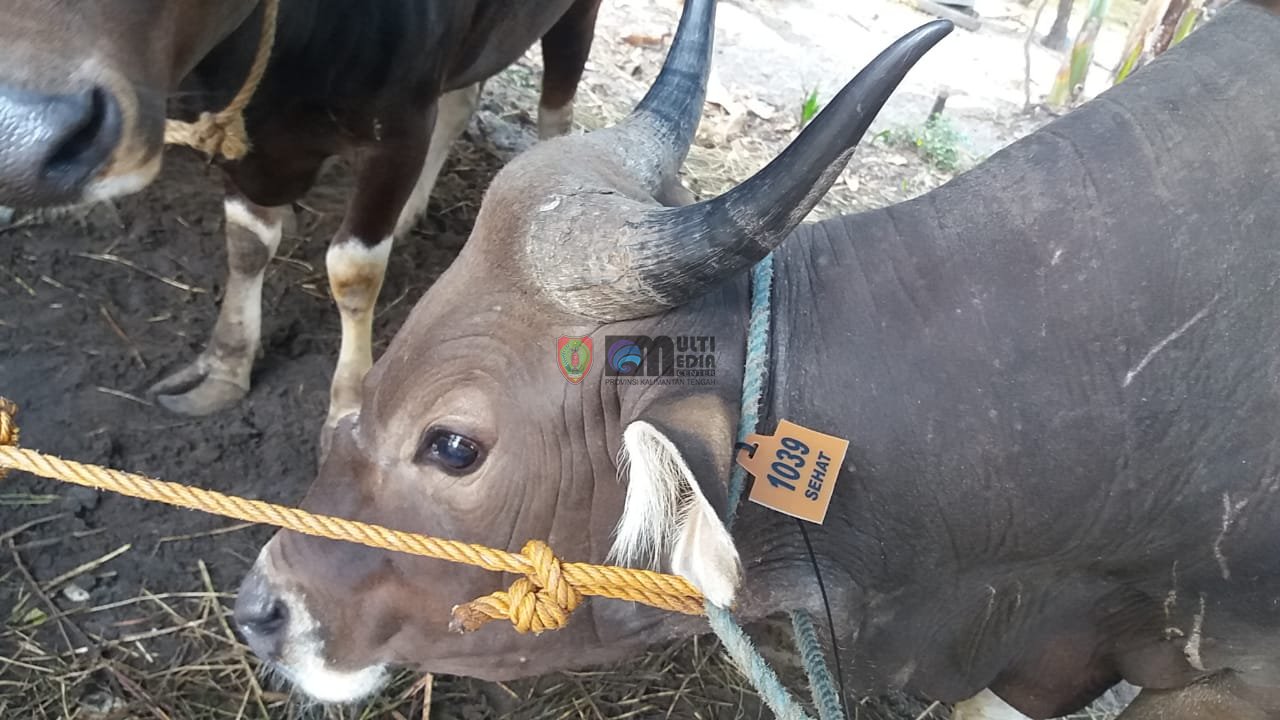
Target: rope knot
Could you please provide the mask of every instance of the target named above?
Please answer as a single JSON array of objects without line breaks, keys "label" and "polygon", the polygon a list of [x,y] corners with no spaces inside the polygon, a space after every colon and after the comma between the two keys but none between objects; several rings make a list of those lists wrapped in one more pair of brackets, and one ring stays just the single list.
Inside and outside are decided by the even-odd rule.
[{"label": "rope knot", "polygon": [[249,149],[248,137],[242,113],[238,112],[203,112],[195,122],[166,121],[164,139],[166,144],[176,144],[191,147],[211,157],[221,156],[231,160],[236,160],[246,155]]},{"label": "rope knot", "polygon": [[530,540],[522,549],[521,556],[527,560],[529,565],[524,578],[517,579],[506,591],[499,591],[454,608],[451,629],[460,632],[472,632],[492,619],[508,618],[518,632],[539,634],[544,631],[559,629],[567,623],[570,615],[582,601],[582,593],[565,578],[561,564],[547,544],[539,540]]},{"label": "rope knot", "polygon": [[166,144],[176,144],[191,147],[213,158],[221,156],[229,160],[236,160],[245,156],[250,148],[243,112],[253,97],[267,70],[275,39],[279,0],[263,0],[262,27],[256,52],[243,85],[226,107],[215,113],[204,111],[194,123],[167,119],[163,138]]}]

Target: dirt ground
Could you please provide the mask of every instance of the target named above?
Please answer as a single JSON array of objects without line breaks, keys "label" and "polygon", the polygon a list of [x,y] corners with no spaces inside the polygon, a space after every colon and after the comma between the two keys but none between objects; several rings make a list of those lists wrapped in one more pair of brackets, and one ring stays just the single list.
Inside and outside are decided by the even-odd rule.
[{"label": "dirt ground", "polygon": [[[290,503],[300,499],[315,470],[316,444],[340,332],[323,273],[324,245],[339,223],[350,175],[337,166],[298,208],[298,226],[266,273],[263,346],[249,397],[238,407],[203,420],[171,416],[143,399],[145,387],[198,354],[215,318],[224,271],[219,173],[187,152],[172,152],[160,180],[140,195],[54,217],[20,214],[0,232],[0,393],[20,403],[24,445],[66,456],[255,498]],[[411,673],[367,707],[313,708],[257,676],[257,664],[231,634],[225,619],[236,585],[271,530],[16,476],[0,487],[0,716],[22,718],[423,717],[423,693]],[[711,194],[748,175],[795,135],[804,98],[815,87],[822,102],[889,40],[929,17],[889,0],[727,0],[721,3],[716,69],[703,128],[688,165],[687,181],[697,192]],[[944,182],[954,171],[923,160],[909,137],[921,127],[937,93],[945,88],[964,168],[1047,120],[1046,115],[1022,113],[1024,41],[1033,7],[983,0],[977,7],[988,22],[978,34],[959,31],[913,73],[818,215],[866,208],[904,199]],[[666,647],[617,668],[500,686],[442,677],[435,680],[431,709],[434,718],[528,717],[766,717],[766,713],[708,638]],[[378,349],[385,346],[411,307],[462,246],[487,183],[503,162],[531,142],[539,61],[534,52],[488,85],[483,106],[446,168],[426,217],[393,255],[376,322]],[[598,38],[579,97],[579,122],[589,129],[623,115],[655,75],[680,6],[677,0],[605,0]],[[874,698],[857,708],[863,718],[945,717],[948,709],[903,698]],[[1059,56],[1032,45],[1033,96],[1045,93]],[[1117,47],[1124,28],[1108,26],[1102,47]]]}]

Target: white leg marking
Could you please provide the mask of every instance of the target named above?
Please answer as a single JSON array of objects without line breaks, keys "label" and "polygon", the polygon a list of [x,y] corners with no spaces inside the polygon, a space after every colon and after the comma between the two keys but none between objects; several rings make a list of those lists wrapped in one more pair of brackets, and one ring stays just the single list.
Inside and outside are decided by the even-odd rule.
[{"label": "white leg marking", "polygon": [[264,272],[280,243],[284,221],[291,210],[287,207],[250,207],[240,198],[228,197],[224,203],[228,265],[227,281],[217,320],[207,345],[195,361],[153,385],[151,391],[162,406],[177,413],[188,415],[204,415],[229,406],[244,396],[250,388],[252,367],[260,345],[262,318],[261,298]]},{"label": "white leg marking", "polygon": [[1014,709],[989,690],[985,690],[972,698],[957,704],[954,708],[952,715],[952,720],[1030,720],[1025,716]]},{"label": "white leg marking", "polygon": [[353,238],[330,246],[326,256],[326,263],[332,291],[340,312],[342,333],[339,357],[333,379],[328,423],[332,425],[340,417],[358,411],[360,385],[372,362],[372,332],[373,310],[382,283],[394,238],[385,238],[373,247]]},{"label": "white leg marking", "polygon": [[568,134],[572,128],[574,108],[572,100],[564,106],[559,108],[550,108],[539,105],[537,122],[539,139],[543,140]]},{"label": "white leg marking", "polygon": [[[229,258],[231,266],[211,345],[216,358],[219,348],[245,348],[244,357],[230,358],[217,358],[228,360],[236,366],[225,368],[236,378],[229,378],[248,388],[249,373],[261,339],[261,298],[265,268],[278,249],[282,236],[283,219],[280,212],[273,212],[273,218],[268,222],[255,215],[239,198],[229,198],[223,203],[228,233],[233,232],[233,227],[248,231],[261,243],[266,252],[266,262],[253,273],[242,273],[236,266],[235,258]],[[237,252],[229,247],[231,253]]]},{"label": "white leg marking", "polygon": [[224,203],[224,210],[226,222],[249,230],[258,238],[273,256],[278,249],[282,236],[282,219],[274,218],[268,223],[252,213],[241,199],[234,197],[228,197]]},{"label": "white leg marking", "polygon": [[731,536],[701,491],[689,467],[674,444],[648,422],[638,421],[630,424],[624,432],[623,458],[619,468],[629,467],[625,505],[615,533],[615,541],[609,554],[610,560],[621,564],[643,563],[655,567],[663,553],[670,550],[669,561],[673,571],[691,581],[714,604],[724,607],[731,605],[741,580],[740,560]]},{"label": "white leg marking", "polygon": [[476,84],[444,94],[438,100],[437,120],[433,130],[423,168],[412,192],[399,217],[395,232],[395,237],[403,237],[413,226],[426,207],[435,183],[453,144],[466,128],[478,104],[482,83]]}]

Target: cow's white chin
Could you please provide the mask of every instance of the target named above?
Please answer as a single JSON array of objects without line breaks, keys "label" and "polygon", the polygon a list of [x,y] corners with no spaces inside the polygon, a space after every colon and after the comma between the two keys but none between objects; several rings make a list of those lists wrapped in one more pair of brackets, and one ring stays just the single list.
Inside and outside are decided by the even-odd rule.
[{"label": "cow's white chin", "polygon": [[281,599],[288,609],[290,619],[289,634],[279,660],[274,665],[292,684],[312,699],[325,703],[351,703],[365,699],[382,687],[389,677],[385,665],[373,665],[355,670],[338,670],[333,668],[327,660],[318,622],[313,617],[300,597],[294,592],[281,592]]},{"label": "cow's white chin", "polygon": [[275,666],[294,686],[310,698],[319,702],[340,704],[357,702],[370,696],[385,684],[388,676],[384,666],[373,666],[354,671],[339,671],[327,667],[323,659],[317,655],[311,655],[298,662],[287,665],[282,664]]},{"label": "cow's white chin", "polygon": [[162,161],[161,155],[157,154],[138,168],[92,180],[85,188],[81,200],[87,203],[98,202],[139,192],[150,184],[160,172]]}]

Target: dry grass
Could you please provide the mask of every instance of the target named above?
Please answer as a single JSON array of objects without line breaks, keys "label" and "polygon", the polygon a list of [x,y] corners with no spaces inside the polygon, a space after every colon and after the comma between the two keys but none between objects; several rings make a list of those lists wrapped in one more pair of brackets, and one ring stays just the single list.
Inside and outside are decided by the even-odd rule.
[{"label": "dry grass", "polygon": [[[46,580],[37,579],[26,564],[38,554],[59,553],[61,545],[77,541],[76,534],[62,532],[58,523],[69,515],[63,511],[34,519],[0,533],[0,588],[11,602],[0,626],[0,716],[38,720],[239,720],[244,719],[353,720],[369,718],[463,720],[494,717],[598,720],[634,718],[695,718],[733,720],[770,717],[757,696],[710,637],[693,638],[656,649],[636,659],[594,671],[557,673],[517,683],[498,684],[442,675],[428,686],[418,674],[402,671],[378,697],[354,707],[326,707],[309,702],[275,680],[233,632],[229,620],[234,592],[215,586],[204,560],[193,557],[186,566],[198,580],[198,587],[180,592],[171,588],[190,586],[181,577],[142,588],[130,599],[94,604],[79,586],[94,587],[114,574],[109,563],[127,562],[148,547],[121,546]],[[804,689],[783,622],[766,622],[752,628],[759,644],[791,687]],[[923,705],[896,698],[887,703],[872,699],[858,706],[858,717],[868,720],[898,720],[916,715]],[[240,532],[246,525],[234,524],[199,533],[153,538],[155,549],[170,543]],[[44,506],[45,496],[10,494],[5,500]]]},{"label": "dry grass", "polygon": [[[363,705],[342,708],[313,705],[264,675],[260,663],[232,633],[228,621],[233,594],[208,587],[197,592],[155,593],[145,590],[131,600],[81,608],[43,591],[14,552],[15,568],[0,581],[24,585],[0,633],[0,716],[36,720],[154,718],[158,720],[304,719],[325,720],[512,717],[517,718],[610,719],[663,717],[744,718],[764,717],[755,696],[711,639],[695,639],[654,652],[618,671],[562,673],[511,685],[488,684],[463,678],[440,677],[432,685],[430,713],[424,711],[424,682],[413,672],[400,673],[386,690]],[[124,618],[111,624],[111,632],[98,635],[83,630],[81,624],[103,613]],[[207,584],[203,562],[196,561]]]},{"label": "dry grass", "polygon": [[[678,642],[616,667],[587,672],[564,672],[520,683],[494,684],[447,676],[434,678],[429,708],[424,708],[424,682],[418,674],[402,671],[384,691],[367,703],[346,707],[320,706],[298,696],[268,676],[252,653],[232,633],[227,623],[234,594],[209,587],[195,592],[154,593],[144,589],[134,599],[97,606],[71,607],[41,591],[20,563],[0,581],[25,585],[0,634],[0,717],[40,720],[368,720],[468,720],[493,717],[570,720],[623,720],[627,718],[696,718],[733,720],[770,717],[756,694],[727,659],[716,640],[707,637]],[[896,698],[886,702],[870,699],[854,708],[858,718],[947,718],[946,706],[920,704]],[[80,624],[103,612],[125,618],[114,623],[111,637],[89,634]],[[1114,707],[1088,710],[1071,717],[1077,720],[1105,720],[1114,717]],[[794,667],[782,665],[794,689],[802,689]]]}]

